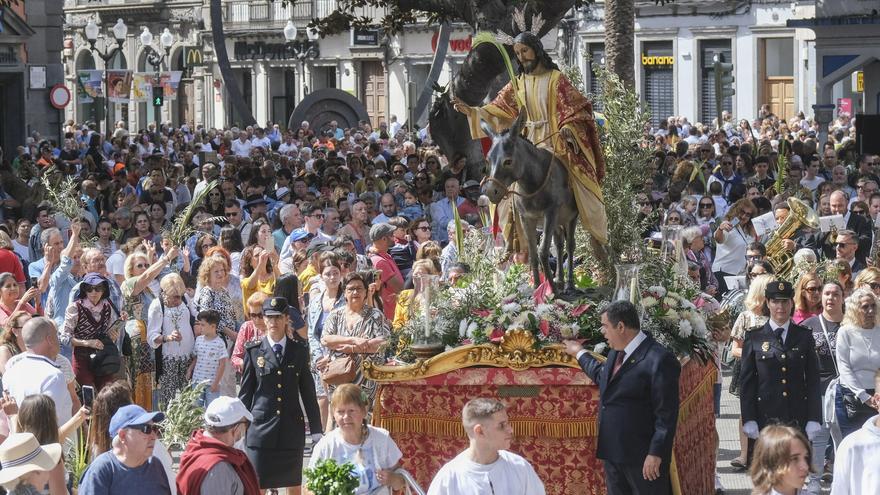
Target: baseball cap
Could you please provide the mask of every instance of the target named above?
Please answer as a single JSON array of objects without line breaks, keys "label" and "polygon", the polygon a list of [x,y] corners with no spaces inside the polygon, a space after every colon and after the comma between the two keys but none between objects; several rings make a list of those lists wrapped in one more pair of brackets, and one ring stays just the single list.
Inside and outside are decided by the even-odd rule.
[{"label": "baseball cap", "polygon": [[384,237],[393,235],[393,234],[396,229],[395,227],[388,223],[379,223],[372,226],[369,232],[370,240],[374,242],[379,239]]},{"label": "baseball cap", "polygon": [[291,242],[303,241],[309,239],[314,236],[302,228],[298,229],[295,229],[290,235]]},{"label": "baseball cap", "polygon": [[161,412],[148,412],[140,406],[135,404],[131,404],[118,409],[111,419],[109,427],[109,433],[111,437],[115,437],[121,429],[137,425],[142,425],[151,422],[162,422],[165,418],[165,414]]},{"label": "baseball cap", "polygon": [[220,396],[212,401],[205,410],[204,417],[205,424],[209,426],[218,427],[229,426],[239,422],[244,419],[250,422],[254,420],[253,416],[246,408],[241,400],[236,397]]}]

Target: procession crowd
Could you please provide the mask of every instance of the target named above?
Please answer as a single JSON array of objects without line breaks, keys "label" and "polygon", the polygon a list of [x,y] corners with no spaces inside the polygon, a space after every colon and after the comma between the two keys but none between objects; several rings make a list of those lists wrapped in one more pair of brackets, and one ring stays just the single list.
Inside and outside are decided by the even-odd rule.
[{"label": "procession crowd", "polygon": [[[480,199],[481,175],[471,176],[463,156],[443,157],[424,130],[409,132],[394,119],[375,128],[363,121],[355,128],[302,126],[282,131],[278,124],[225,130],[164,126],[131,133],[120,122],[106,139],[93,126],[68,124],[61,144],[35,136],[13,153],[0,154],[0,326],[0,369],[4,392],[0,422],[0,481],[13,493],[67,493],[71,479],[59,458],[64,444],[88,421],[88,468],[79,483],[79,493],[256,493],[300,485],[305,445],[311,444],[310,466],[325,458],[355,462],[360,493],[390,493],[406,484],[396,469],[406,461],[387,431],[366,424],[376,388],[359,370],[365,359],[383,364],[393,353],[388,340],[411,316],[415,275],[436,275],[449,284],[468,274],[467,260],[459,260],[454,241],[457,215],[465,228],[488,228],[488,208]],[[819,480],[833,481],[833,494],[874,493],[880,487],[863,485],[877,469],[859,463],[880,447],[875,380],[880,363],[880,265],[875,269],[875,220],[880,212],[880,156],[856,155],[851,122],[845,115],[831,125],[827,142],[818,142],[819,125],[801,115],[784,122],[764,108],[756,121],[725,122],[719,130],[671,117],[645,135],[642,145],[653,148],[649,178],[638,186],[637,203],[647,243],[660,244],[664,226],[680,226],[690,276],[703,292],[695,303],[711,312],[729,311],[733,323],[731,335],[716,335],[720,352],[735,369],[733,391],[742,398],[742,453],[733,465],[750,471],[758,493],[789,493],[792,485],[818,494]],[[513,434],[502,402],[479,398],[465,405],[462,420],[471,442],[470,455],[450,459],[427,493],[478,493],[488,476],[493,493],[543,494],[545,489],[526,460],[507,451]],[[206,408],[204,427],[193,434],[175,474],[157,427],[180,390],[201,386],[200,404]],[[842,216],[843,223],[828,230],[801,220],[784,239],[753,219],[769,212],[779,226],[802,214],[795,197],[823,217]],[[82,207],[78,218],[68,218],[47,198],[65,177],[73,177]],[[790,274],[775,274],[788,256]],[[186,236],[177,246],[174,231]],[[716,415],[721,384],[716,385]]]}]

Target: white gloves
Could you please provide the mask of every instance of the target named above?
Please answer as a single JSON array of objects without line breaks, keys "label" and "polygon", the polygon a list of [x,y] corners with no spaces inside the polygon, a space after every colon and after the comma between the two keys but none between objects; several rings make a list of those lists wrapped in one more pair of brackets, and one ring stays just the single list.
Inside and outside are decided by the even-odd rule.
[{"label": "white gloves", "polygon": [[822,429],[821,425],[817,422],[813,421],[808,421],[805,427],[805,431],[807,436],[811,442],[814,438]]},{"label": "white gloves", "polygon": [[315,433],[311,434],[311,439],[313,444],[317,444],[321,439],[324,436],[320,433]]},{"label": "white gloves", "polygon": [[758,425],[756,421],[747,421],[742,428],[743,433],[750,439],[757,439],[759,435]]}]

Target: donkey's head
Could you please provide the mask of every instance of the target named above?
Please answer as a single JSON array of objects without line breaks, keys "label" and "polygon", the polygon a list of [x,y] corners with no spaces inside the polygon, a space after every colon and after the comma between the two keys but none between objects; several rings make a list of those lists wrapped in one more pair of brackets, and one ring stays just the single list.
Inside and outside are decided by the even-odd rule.
[{"label": "donkey's head", "polygon": [[483,192],[492,202],[497,204],[505,195],[509,187],[523,175],[524,165],[523,161],[515,159],[516,144],[521,138],[520,134],[523,126],[524,113],[520,113],[519,117],[515,120],[511,128],[497,135],[485,121],[481,121],[481,127],[486,134],[492,138],[492,145],[488,154],[488,159],[490,170],[489,177],[483,187]]}]

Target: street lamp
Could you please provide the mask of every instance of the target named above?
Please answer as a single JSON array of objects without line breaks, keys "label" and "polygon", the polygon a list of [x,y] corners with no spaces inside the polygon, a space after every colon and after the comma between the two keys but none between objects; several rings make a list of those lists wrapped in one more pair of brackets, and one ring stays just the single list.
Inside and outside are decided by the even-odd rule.
[{"label": "street lamp", "polygon": [[162,64],[169,56],[171,47],[174,42],[174,36],[166,26],[158,39],[164,52],[160,53],[153,45],[154,37],[148,27],[144,26],[139,38],[146,51],[146,60],[148,64],[152,66],[156,74],[152,90],[151,101],[153,105],[157,132],[159,131],[160,123],[160,119],[161,97],[157,103],[157,86],[161,92],[160,77],[160,73]]},{"label": "street lamp", "polygon": [[287,49],[300,63],[300,73],[304,95],[306,91],[304,67],[307,60],[319,57],[319,46],[317,41],[319,37],[318,32],[313,28],[306,28],[306,40],[298,39],[298,29],[290,19],[282,31],[287,42]]},{"label": "street lamp", "polygon": [[122,19],[117,19],[117,23],[111,28],[116,44],[112,49],[106,42],[103,51],[97,49],[96,42],[99,35],[99,28],[94,19],[90,19],[85,28],[85,32],[86,38],[89,43],[91,52],[97,55],[103,60],[105,67],[104,77],[105,87],[107,92],[104,96],[105,102],[105,130],[109,136],[111,130],[110,123],[109,84],[107,80],[107,66],[121,49],[127,34],[128,28]]}]

